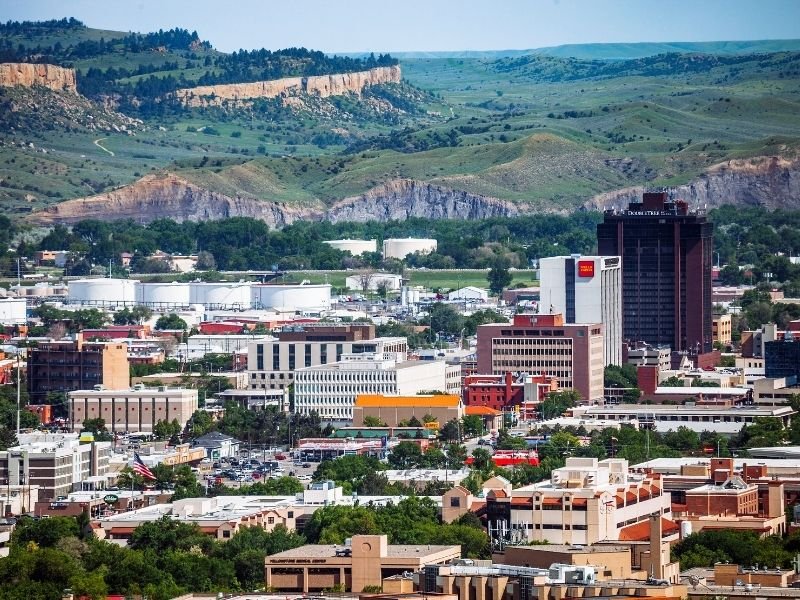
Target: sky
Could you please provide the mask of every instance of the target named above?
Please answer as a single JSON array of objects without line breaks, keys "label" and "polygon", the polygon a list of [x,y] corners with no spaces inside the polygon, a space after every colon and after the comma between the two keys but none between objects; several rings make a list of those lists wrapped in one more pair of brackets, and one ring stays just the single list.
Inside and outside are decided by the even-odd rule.
[{"label": "sky", "polygon": [[700,41],[775,39],[800,38],[800,0],[394,0],[224,0],[1,0],[0,20],[41,20],[74,16],[89,26],[102,29],[143,32],[180,27],[195,31],[220,51],[261,48],[275,49],[302,46],[329,52],[441,51],[527,49],[574,43]]}]

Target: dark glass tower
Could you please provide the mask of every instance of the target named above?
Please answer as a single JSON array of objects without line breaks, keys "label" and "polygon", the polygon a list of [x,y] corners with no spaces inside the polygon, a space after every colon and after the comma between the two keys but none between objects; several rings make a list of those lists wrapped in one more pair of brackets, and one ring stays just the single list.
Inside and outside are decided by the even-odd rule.
[{"label": "dark glass tower", "polygon": [[686,202],[669,200],[666,192],[644,193],[642,202],[630,203],[627,210],[609,210],[604,213],[604,222],[598,225],[598,255],[622,255],[623,339],[633,342],[644,342],[653,346],[669,347],[674,350],[695,353],[709,352],[712,348],[712,322],[711,277],[713,245],[713,226],[702,211],[690,211]]}]

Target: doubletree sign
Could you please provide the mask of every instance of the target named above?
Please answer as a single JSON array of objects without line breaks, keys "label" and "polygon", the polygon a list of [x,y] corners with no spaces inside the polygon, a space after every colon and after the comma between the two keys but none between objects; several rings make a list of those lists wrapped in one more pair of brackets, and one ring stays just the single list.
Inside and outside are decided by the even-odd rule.
[{"label": "doubletree sign", "polygon": [[119,500],[118,496],[113,494],[108,494],[110,495],[107,495],[103,498],[104,502],[110,505],[111,504],[115,504]]}]

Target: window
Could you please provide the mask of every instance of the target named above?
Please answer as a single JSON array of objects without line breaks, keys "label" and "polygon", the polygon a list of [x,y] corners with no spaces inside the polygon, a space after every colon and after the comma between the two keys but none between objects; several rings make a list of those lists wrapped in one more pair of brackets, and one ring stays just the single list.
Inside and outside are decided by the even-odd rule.
[{"label": "window", "polygon": [[275,518],[273,517],[268,517],[268,524],[272,525],[275,522]]},{"label": "window", "polygon": [[229,530],[223,530],[222,534],[223,538],[227,539],[231,537],[231,531]]},{"label": "window", "polygon": [[450,500],[450,506],[456,508],[460,507],[460,498],[458,497],[451,497]]}]

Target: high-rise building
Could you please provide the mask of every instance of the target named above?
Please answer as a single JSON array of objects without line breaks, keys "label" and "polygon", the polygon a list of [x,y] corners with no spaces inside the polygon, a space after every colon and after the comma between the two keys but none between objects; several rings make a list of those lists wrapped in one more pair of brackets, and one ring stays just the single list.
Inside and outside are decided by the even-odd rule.
[{"label": "high-rise building", "polygon": [[556,312],[564,314],[565,323],[603,323],[605,340],[604,347],[604,365],[622,365],[622,286],[621,261],[619,256],[584,256],[575,255],[543,258],[539,262],[540,296],[539,312],[543,314]]},{"label": "high-rise building", "polygon": [[623,338],[632,342],[643,342],[655,346],[670,346],[674,351],[710,352],[712,348],[712,321],[711,274],[713,247],[713,227],[702,210],[690,211],[687,202],[670,200],[666,192],[644,193],[642,202],[630,203],[627,210],[606,210],[603,223],[597,226],[599,255],[622,255]]},{"label": "high-rise building", "polygon": [[479,326],[477,332],[477,355],[478,369],[481,374],[503,375],[507,372],[534,375],[540,374],[557,379],[559,388],[576,390],[586,402],[603,399],[604,368],[603,355],[603,327],[602,323],[586,324],[566,324],[561,313],[546,315],[516,314],[512,324],[487,324]]},{"label": "high-rise building", "polygon": [[782,340],[768,341],[764,344],[765,374],[767,378],[775,378],[794,377],[800,379],[800,340],[799,340],[790,335]]}]

